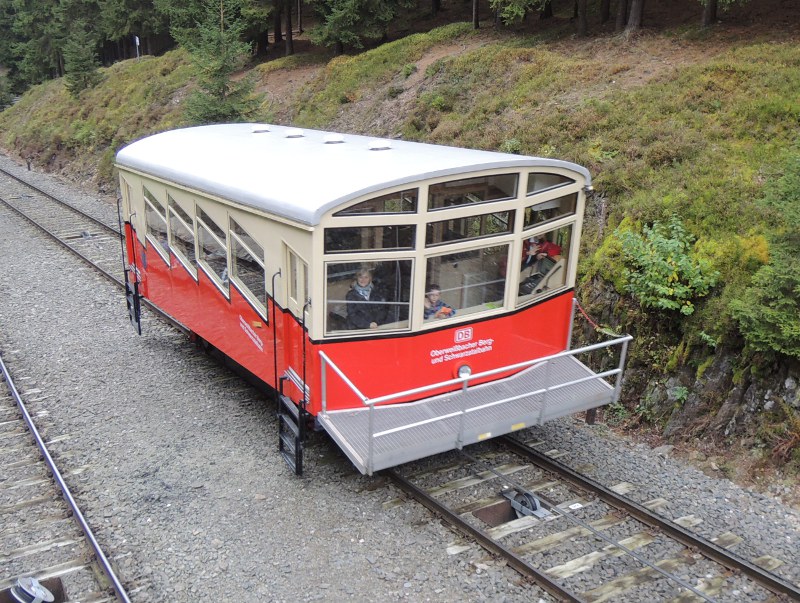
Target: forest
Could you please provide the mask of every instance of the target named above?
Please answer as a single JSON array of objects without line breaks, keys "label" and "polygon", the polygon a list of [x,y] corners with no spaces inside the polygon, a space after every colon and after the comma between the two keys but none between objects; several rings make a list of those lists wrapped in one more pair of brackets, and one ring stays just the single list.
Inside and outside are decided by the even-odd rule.
[{"label": "forest", "polygon": [[219,0],[183,4],[78,0],[0,0],[0,106],[0,146],[32,167],[59,172],[108,194],[114,194],[113,156],[122,146],[147,134],[187,125],[228,121],[260,121],[557,158],[585,165],[593,175],[595,191],[586,215],[576,296],[600,331],[634,334],[622,404],[605,411],[607,422],[650,429],[671,440],[702,440],[741,450],[746,462],[730,462],[730,472],[748,464],[779,467],[795,476],[800,470],[800,91],[800,8],[793,1],[521,0],[464,1],[431,0],[423,5],[396,0],[320,0],[259,5],[251,0]]},{"label": "forest", "polygon": [[[287,55],[294,54],[293,31],[303,31],[303,14],[310,14],[312,23],[309,33],[313,44],[334,49],[337,54],[387,40],[391,30],[407,28],[419,20],[443,14],[442,0],[431,0],[421,5],[414,0],[305,0],[191,0],[184,2],[156,0],[0,0],[0,64],[6,72],[0,76],[0,106],[8,102],[10,94],[19,94],[32,85],[67,75],[85,81],[89,69],[146,54],[156,55],[190,42],[198,27],[218,22],[235,31],[245,50],[256,57],[265,57],[271,45]],[[486,6],[479,0],[471,0],[471,19],[474,27],[479,28],[481,18],[508,25],[535,18],[545,20],[564,10],[572,11],[575,32],[582,37],[589,34],[589,14],[595,14],[601,25],[613,21],[616,31],[634,32],[640,28],[646,14],[645,0],[582,0],[491,0]],[[703,26],[709,26],[729,7],[748,3],[755,0],[697,0]],[[454,20],[464,19],[462,11],[448,11]],[[648,0],[667,4],[664,0]]]}]

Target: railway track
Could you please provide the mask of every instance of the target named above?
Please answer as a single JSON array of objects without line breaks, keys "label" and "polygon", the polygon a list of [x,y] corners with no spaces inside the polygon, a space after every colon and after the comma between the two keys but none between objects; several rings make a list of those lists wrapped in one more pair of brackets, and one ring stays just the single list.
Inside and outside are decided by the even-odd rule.
[{"label": "railway track", "polygon": [[119,227],[59,199],[49,193],[22,180],[8,172],[0,169],[0,176],[3,180],[3,193],[0,197],[0,201],[92,266],[107,278],[123,287],[123,256],[122,235]]},{"label": "railway track", "polygon": [[[124,239],[119,224],[110,223],[109,218],[91,214],[88,210],[76,207],[7,171],[0,169],[0,180],[3,186],[0,202],[77,256],[104,277],[124,290],[123,267],[125,263]],[[142,304],[165,321],[183,332],[189,333],[186,327],[145,299],[141,299]]]},{"label": "railway track", "polygon": [[[83,468],[72,468],[62,477],[49,450],[49,445],[58,450],[70,436],[61,434],[47,444],[43,441],[1,358],[3,373],[0,415],[0,460],[8,477],[0,482],[0,516],[5,527],[0,544],[0,602],[5,603],[4,593],[25,599],[36,594],[36,583],[18,582],[31,578],[50,591],[57,601],[80,601],[94,603],[105,601],[129,601],[128,595],[96,540],[67,486],[64,478],[73,478],[83,473]],[[85,262],[110,281],[123,288],[123,245],[119,227],[109,222],[109,218],[90,214],[87,210],[74,206],[4,170],[0,170],[1,189],[0,202]],[[35,406],[40,392],[34,389],[26,393]],[[40,414],[45,420],[48,413],[44,408]],[[182,326],[164,315],[174,326]]]},{"label": "railway track", "polygon": [[[0,516],[4,527],[0,534],[0,600],[33,601],[38,594],[45,601],[78,601],[96,603],[107,601],[129,601],[128,596],[80,510],[66,483],[65,478],[76,478],[83,470],[75,467],[65,476],[59,471],[50,448],[60,449],[68,438],[63,436],[48,444],[43,440],[4,363],[0,357],[0,463],[3,467],[3,477],[0,481]],[[38,393],[35,389],[27,393],[35,399]],[[4,600],[5,592],[12,598]]]},{"label": "railway track", "polygon": [[[640,505],[623,495],[635,487],[625,482],[608,489],[536,449],[538,442],[527,443],[508,437],[470,452],[452,453],[449,464],[407,475],[410,465],[387,471],[387,476],[407,494],[430,509],[472,540],[560,600],[593,602],[610,601],[682,601],[800,600],[800,587],[772,572],[785,562],[765,554],[753,560],[742,559],[734,550],[743,540],[732,532],[721,533],[712,539],[703,538],[691,530],[702,522],[692,514],[670,521],[658,512],[670,504],[660,497]],[[453,543],[452,554],[469,549],[469,544]]]}]

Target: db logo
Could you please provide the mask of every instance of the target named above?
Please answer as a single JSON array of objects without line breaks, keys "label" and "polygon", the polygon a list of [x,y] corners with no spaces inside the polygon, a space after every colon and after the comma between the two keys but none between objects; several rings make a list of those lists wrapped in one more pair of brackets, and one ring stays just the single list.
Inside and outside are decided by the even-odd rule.
[{"label": "db logo", "polygon": [[455,343],[460,343],[470,341],[473,337],[473,329],[470,327],[456,330],[454,335],[454,339]]}]

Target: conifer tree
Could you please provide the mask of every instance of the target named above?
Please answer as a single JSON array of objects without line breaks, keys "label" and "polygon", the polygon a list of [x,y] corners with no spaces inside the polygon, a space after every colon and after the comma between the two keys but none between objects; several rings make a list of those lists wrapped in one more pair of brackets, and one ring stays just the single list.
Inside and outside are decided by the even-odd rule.
[{"label": "conifer tree", "polygon": [[64,84],[71,95],[76,98],[82,91],[96,85],[102,78],[98,70],[99,64],[96,52],[96,45],[92,36],[86,31],[85,24],[76,25],[74,32],[65,43],[63,51],[65,64]]},{"label": "conifer tree", "polygon": [[334,47],[337,54],[342,54],[345,46],[361,49],[366,41],[381,40],[386,34],[388,25],[397,19],[403,12],[414,5],[413,0],[310,0],[319,18],[319,23],[310,31],[310,37],[315,44]]},{"label": "conifer tree", "polygon": [[243,65],[250,50],[249,45],[240,40],[245,27],[241,14],[241,4],[239,0],[206,0],[203,4],[202,15],[193,28],[173,29],[173,35],[190,54],[196,73],[198,89],[187,99],[186,110],[187,118],[193,123],[214,123],[244,121],[254,118],[260,104],[260,97],[254,94],[254,81],[246,77],[236,80],[233,76]]}]

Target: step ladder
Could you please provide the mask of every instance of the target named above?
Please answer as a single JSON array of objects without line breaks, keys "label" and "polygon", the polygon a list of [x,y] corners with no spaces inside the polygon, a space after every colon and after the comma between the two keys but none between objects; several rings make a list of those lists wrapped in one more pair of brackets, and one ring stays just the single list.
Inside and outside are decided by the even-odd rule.
[{"label": "step ladder", "polygon": [[303,445],[305,434],[306,411],[302,409],[290,398],[280,393],[279,397],[278,410],[278,423],[279,452],[296,475],[301,476],[303,471]]}]

